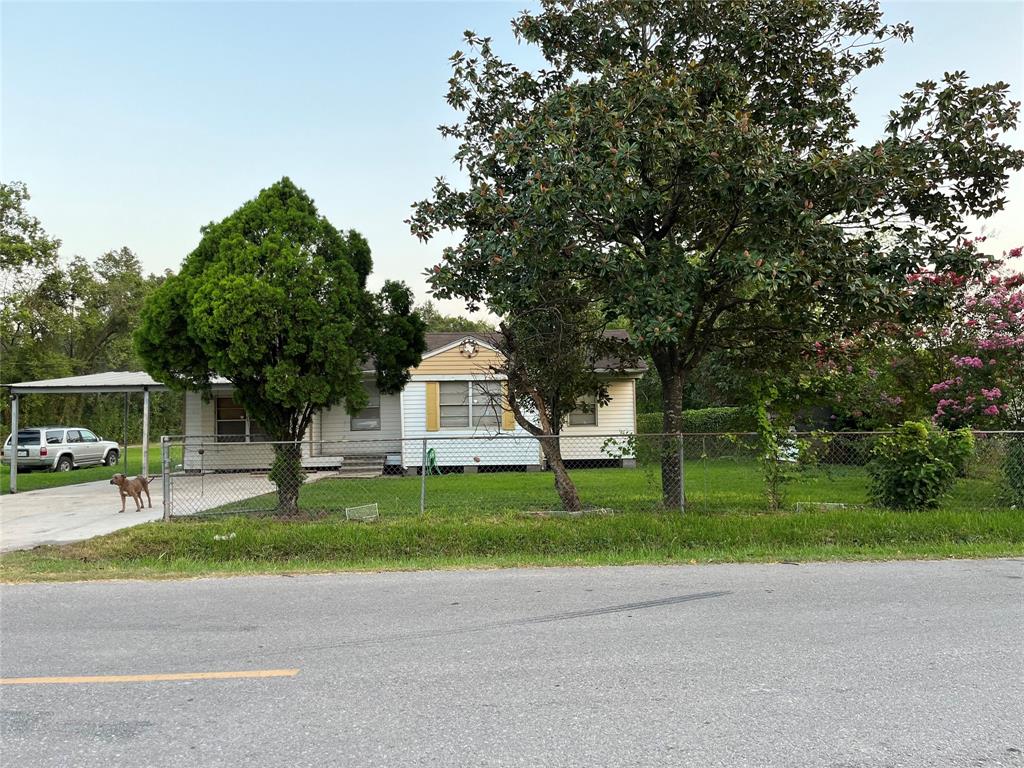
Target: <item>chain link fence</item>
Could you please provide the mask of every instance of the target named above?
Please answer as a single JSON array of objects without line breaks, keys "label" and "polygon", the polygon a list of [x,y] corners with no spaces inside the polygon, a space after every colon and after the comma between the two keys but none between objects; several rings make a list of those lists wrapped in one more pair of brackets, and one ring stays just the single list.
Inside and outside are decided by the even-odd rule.
[{"label": "chain link fence", "polygon": [[[771,459],[755,433],[568,435],[548,439],[522,436],[438,437],[377,441],[277,443],[220,441],[214,437],[164,437],[161,444],[166,519],[239,514],[321,516],[366,520],[429,512],[470,516],[506,513],[549,515],[681,510],[710,514],[870,506],[870,463],[874,445],[883,433],[791,433],[783,437]],[[975,432],[975,453],[940,507],[949,509],[1024,508],[1024,432]]]}]

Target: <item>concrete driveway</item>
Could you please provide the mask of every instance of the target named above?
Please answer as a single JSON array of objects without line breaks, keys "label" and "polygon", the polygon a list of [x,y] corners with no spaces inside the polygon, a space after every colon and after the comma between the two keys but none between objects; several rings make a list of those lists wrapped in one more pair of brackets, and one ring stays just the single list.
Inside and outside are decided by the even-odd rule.
[{"label": "concrete driveway", "polygon": [[162,495],[161,482],[159,477],[151,481],[150,488],[153,507],[136,513],[132,499],[127,500],[125,513],[120,514],[120,498],[117,488],[109,484],[109,479],[55,488],[30,491],[0,497],[0,552],[34,547],[45,544],[69,543],[108,533],[162,517]]},{"label": "concrete driveway", "polygon": [[[149,481],[153,507],[136,512],[132,499],[127,500],[125,513],[120,513],[120,497],[116,488],[104,480],[0,496],[0,552],[30,548],[42,545],[75,542],[161,518],[163,514],[162,479],[158,476]],[[243,474],[172,475],[174,505],[173,514],[179,516],[196,514],[233,502],[274,492],[275,486],[266,476]],[[305,480],[309,483],[337,475],[333,472],[311,472]]]}]

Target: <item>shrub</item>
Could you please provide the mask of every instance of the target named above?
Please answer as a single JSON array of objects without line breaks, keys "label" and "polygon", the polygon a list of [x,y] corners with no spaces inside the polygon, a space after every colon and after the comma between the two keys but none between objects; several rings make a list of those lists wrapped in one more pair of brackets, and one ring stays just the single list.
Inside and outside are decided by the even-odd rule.
[{"label": "shrub", "polygon": [[[715,407],[701,409],[685,410],[682,414],[683,433],[704,433],[749,432],[754,430],[756,423],[752,413],[748,408],[734,407]],[[663,413],[655,413],[637,414],[637,432],[646,434],[663,432]]]},{"label": "shrub", "polygon": [[950,491],[958,476],[963,474],[974,449],[973,435],[966,429],[948,432],[923,421],[908,421],[899,426],[892,435],[883,436],[878,441],[873,452],[873,461],[867,466],[871,479],[871,497],[878,506],[898,509],[923,509],[936,507],[943,496]]}]

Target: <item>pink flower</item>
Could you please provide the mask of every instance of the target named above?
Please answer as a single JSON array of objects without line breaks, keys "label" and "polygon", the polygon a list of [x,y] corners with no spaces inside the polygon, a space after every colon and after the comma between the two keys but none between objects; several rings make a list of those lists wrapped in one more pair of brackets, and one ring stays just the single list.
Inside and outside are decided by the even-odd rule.
[{"label": "pink flower", "polygon": [[984,363],[980,358],[972,356],[954,357],[950,359],[952,363],[958,367],[969,367],[979,369],[983,367]]},{"label": "pink flower", "polygon": [[998,406],[994,405],[990,405],[984,409],[983,414],[991,416],[995,416],[999,415],[999,410]]}]

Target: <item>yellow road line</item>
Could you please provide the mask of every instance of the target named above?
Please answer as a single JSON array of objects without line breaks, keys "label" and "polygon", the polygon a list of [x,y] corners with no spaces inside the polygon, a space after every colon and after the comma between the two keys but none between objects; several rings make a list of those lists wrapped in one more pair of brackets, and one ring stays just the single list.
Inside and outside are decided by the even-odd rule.
[{"label": "yellow road line", "polygon": [[262,670],[151,674],[129,675],[42,677],[0,678],[0,685],[30,685],[150,682],[260,678],[293,677],[298,674],[299,669],[270,669]]}]

